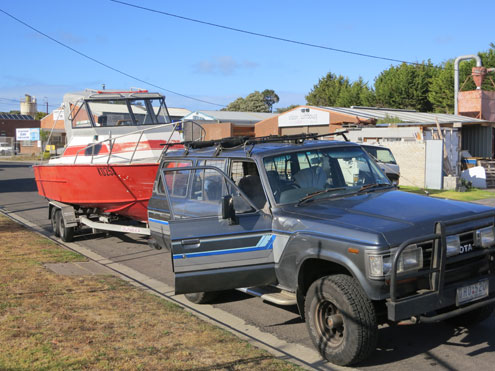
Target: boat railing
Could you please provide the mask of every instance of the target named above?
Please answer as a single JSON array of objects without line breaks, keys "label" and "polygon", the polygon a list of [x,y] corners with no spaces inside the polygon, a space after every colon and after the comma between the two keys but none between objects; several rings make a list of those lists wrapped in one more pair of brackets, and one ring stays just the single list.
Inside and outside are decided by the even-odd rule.
[{"label": "boat railing", "polygon": [[[193,140],[200,140],[204,139],[205,131],[203,127],[194,121],[189,121],[185,122],[179,121],[177,122],[158,125],[112,137],[90,144],[78,150],[75,155],[74,160],[75,165],[80,154],[83,150],[85,154],[91,148],[91,158],[90,162],[92,165],[96,154],[100,158],[103,156],[98,153],[95,154],[95,148],[109,142],[109,150],[106,163],[109,164],[114,153],[115,143],[120,139],[129,136],[139,134],[139,137],[132,151],[132,155],[129,159],[128,164],[132,163],[140,144],[144,134],[147,132],[166,127],[173,126],[173,128],[166,142],[169,144],[175,132],[179,131],[184,131],[184,125],[191,124],[192,129],[189,129],[194,136],[194,128],[196,125],[199,129],[199,138]],[[169,151],[167,150],[173,145],[164,145],[161,152],[160,156],[157,157],[156,162],[159,162],[164,152]]]},{"label": "boat railing", "polygon": [[[134,135],[139,134],[139,138],[135,145],[131,156],[129,159],[129,164],[131,164],[134,158],[136,152],[141,142],[143,136],[146,132],[166,127],[174,126],[167,141],[168,143],[176,130],[177,126],[179,122],[175,123],[170,123],[158,125],[139,130],[134,131],[113,137],[108,138],[88,145],[83,148],[79,149],[76,153],[74,159],[74,164],[76,164],[78,159],[81,152],[87,153],[90,148],[91,152],[91,158],[90,163],[93,164],[95,156],[95,149],[99,146],[101,146],[106,143],[109,143],[109,151],[107,155],[107,159],[106,163],[109,164],[114,153],[113,150],[117,141],[122,138]],[[104,157],[98,153],[96,153],[99,158]]]}]

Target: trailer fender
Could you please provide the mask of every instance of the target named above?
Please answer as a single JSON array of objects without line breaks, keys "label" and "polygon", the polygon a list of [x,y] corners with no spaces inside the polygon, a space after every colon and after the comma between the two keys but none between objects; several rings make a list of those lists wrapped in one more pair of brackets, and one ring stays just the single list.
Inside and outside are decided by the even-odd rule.
[{"label": "trailer fender", "polygon": [[50,219],[52,214],[51,212],[53,208],[57,208],[57,209],[61,210],[61,214],[64,220],[64,223],[66,227],[77,227],[79,224],[78,219],[76,216],[73,206],[56,201],[50,201],[49,204],[49,217]]}]

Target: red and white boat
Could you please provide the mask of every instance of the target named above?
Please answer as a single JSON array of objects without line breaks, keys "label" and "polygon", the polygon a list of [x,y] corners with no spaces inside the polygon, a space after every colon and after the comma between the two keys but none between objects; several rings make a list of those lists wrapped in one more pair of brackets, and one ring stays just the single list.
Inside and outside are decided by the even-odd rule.
[{"label": "red and white boat", "polygon": [[115,214],[143,222],[147,222],[147,204],[151,196],[153,184],[162,152],[173,143],[183,142],[182,132],[178,123],[171,123],[163,95],[143,91],[133,91],[127,92],[86,90],[81,92],[64,95],[64,118],[67,137],[67,144],[62,155],[58,158],[50,159],[48,163],[33,166],[39,194],[49,199],[73,206],[80,209],[100,214]]}]

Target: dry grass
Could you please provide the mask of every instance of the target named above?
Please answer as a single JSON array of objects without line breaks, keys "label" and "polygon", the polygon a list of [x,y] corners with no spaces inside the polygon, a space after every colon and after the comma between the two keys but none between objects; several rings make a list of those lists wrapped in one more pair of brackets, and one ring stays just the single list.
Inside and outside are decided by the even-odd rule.
[{"label": "dry grass", "polygon": [[67,277],[54,274],[44,267],[43,263],[54,262],[83,261],[83,257],[63,249],[50,241],[27,230],[0,215],[0,369],[14,370],[31,369],[50,370],[93,369],[166,370],[181,369],[233,370],[256,369],[297,369],[292,365],[282,361],[223,330],[202,321],[173,304],[144,292],[112,276],[91,276]]}]

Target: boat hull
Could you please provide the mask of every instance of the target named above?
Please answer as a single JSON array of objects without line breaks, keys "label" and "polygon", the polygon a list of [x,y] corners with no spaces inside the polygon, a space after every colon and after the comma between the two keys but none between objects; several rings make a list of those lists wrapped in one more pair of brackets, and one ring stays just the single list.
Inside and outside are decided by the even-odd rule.
[{"label": "boat hull", "polygon": [[147,222],[147,205],[152,193],[153,185],[158,167],[158,162],[148,164],[133,164],[129,165],[117,164],[104,165],[74,164],[69,165],[59,164],[33,166],[38,191],[40,195],[49,199],[85,208],[97,208],[102,212],[118,214],[138,221]]}]

